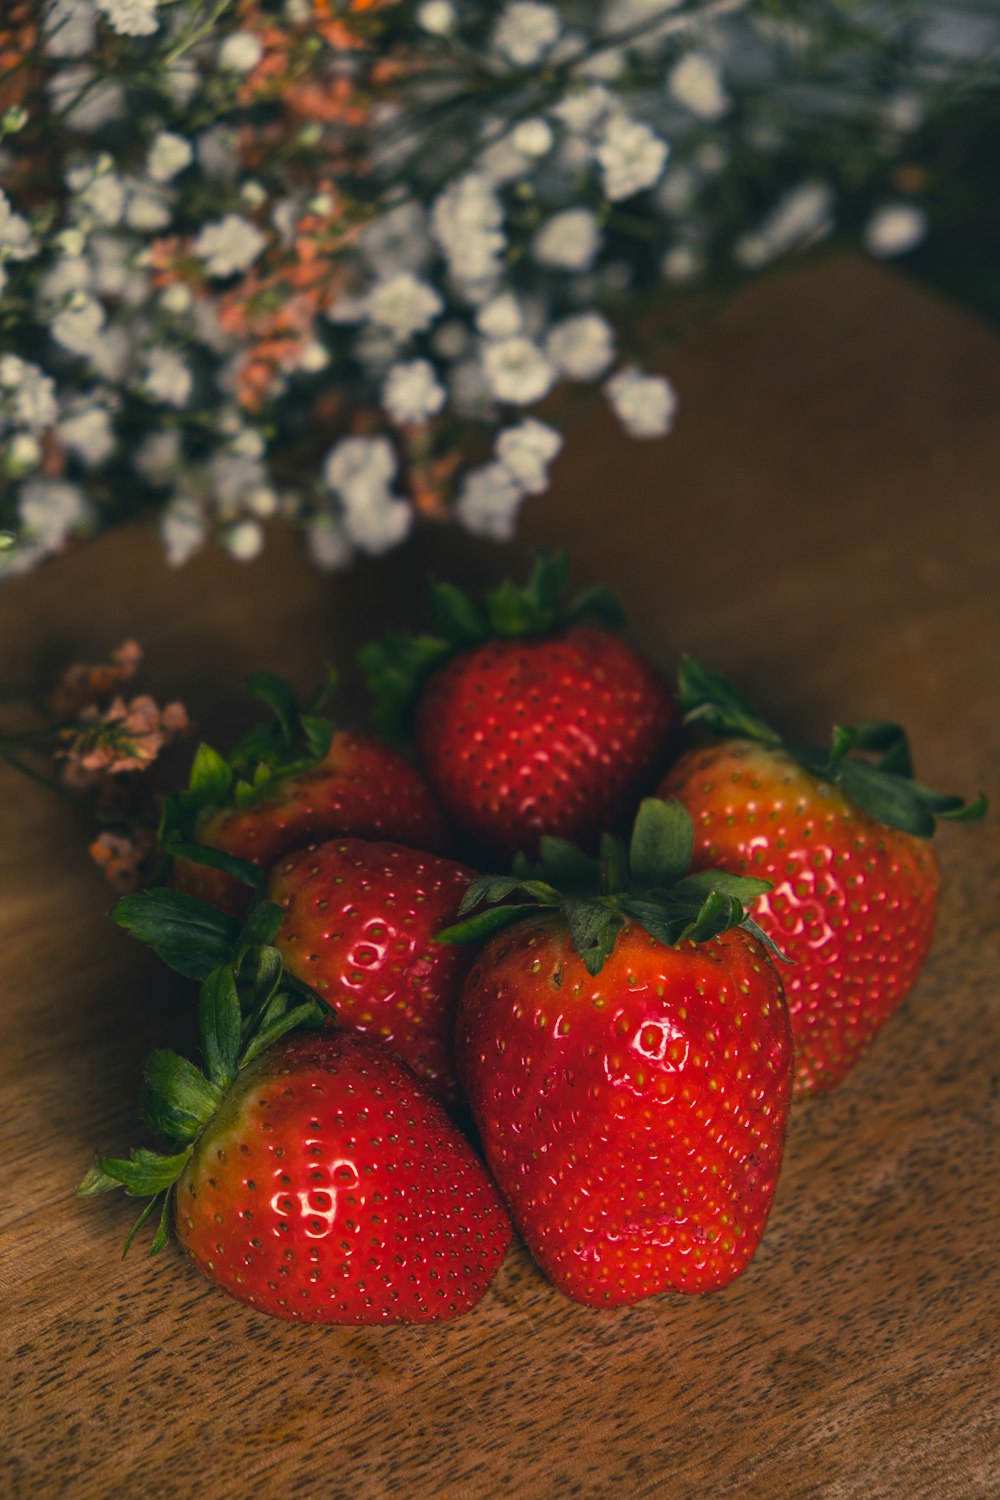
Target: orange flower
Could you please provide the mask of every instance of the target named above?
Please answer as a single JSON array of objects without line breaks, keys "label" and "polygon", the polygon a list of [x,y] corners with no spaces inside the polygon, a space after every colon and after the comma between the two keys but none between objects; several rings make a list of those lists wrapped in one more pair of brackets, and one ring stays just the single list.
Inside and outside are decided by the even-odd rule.
[{"label": "orange flower", "polygon": [[109,661],[95,665],[74,663],[64,671],[50,699],[50,706],[53,712],[61,717],[75,716],[85,707],[105,702],[120,690],[121,686],[135,675],[142,657],[142,649],[135,640],[128,639],[112,652]]},{"label": "orange flower", "polygon": [[150,875],[157,843],[151,832],[139,830],[134,837],[120,836],[104,831],[90,844],[88,852],[100,869],[109,885],[119,894],[127,894],[138,889]]}]

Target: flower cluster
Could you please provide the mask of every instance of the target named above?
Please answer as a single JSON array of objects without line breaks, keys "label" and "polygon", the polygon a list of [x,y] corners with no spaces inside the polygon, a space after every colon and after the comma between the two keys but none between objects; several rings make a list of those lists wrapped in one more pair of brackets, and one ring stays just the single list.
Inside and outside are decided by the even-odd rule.
[{"label": "flower cluster", "polygon": [[0,572],[15,573],[144,507],[156,511],[169,561],[179,565],[213,537],[244,561],[259,554],[269,518],[296,521],[315,562],[329,569],[400,544],[418,522],[451,518],[482,536],[510,537],[525,498],[543,492],[580,392],[597,387],[628,434],[650,440],[670,431],[679,398],[657,364],[664,319],[645,316],[650,301],[678,309],[667,330],[676,337],[692,300],[837,232],[855,231],[876,256],[904,253],[923,237],[934,178],[921,156],[930,104],[985,39],[942,40],[943,15],[885,6],[876,24],[845,0],[808,16],[770,0],[511,0],[503,5],[435,0],[12,0],[0,22],[0,523],[8,538]]},{"label": "flower cluster", "polygon": [[[136,641],[128,639],[112,652],[108,660],[97,664],[75,663],[64,670],[45,707],[52,722],[10,734],[0,733],[0,759],[69,797],[101,825],[89,851],[112,887],[120,893],[134,889],[153,873],[157,855],[156,828],[158,817],[155,793],[148,779],[131,773],[147,771],[166,748],[194,729],[182,703],[176,701],[161,708],[149,694],[126,695],[143,657]],[[54,769],[56,777],[37,767],[39,758]]]}]

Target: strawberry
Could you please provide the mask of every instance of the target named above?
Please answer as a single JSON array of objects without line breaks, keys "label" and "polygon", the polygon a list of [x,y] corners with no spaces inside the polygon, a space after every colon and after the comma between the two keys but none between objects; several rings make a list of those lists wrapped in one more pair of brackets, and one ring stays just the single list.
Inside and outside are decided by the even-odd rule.
[{"label": "strawberry", "polygon": [[163,831],[165,847],[175,853],[172,885],[241,917],[252,897],[240,882],[239,862],[266,873],[284,854],[341,833],[364,838],[387,838],[419,848],[445,849],[451,841],[442,811],[422,776],[400,753],[370,736],[334,728],[330,720],[301,712],[291,692],[280,680],[259,672],[250,679],[251,686],[276,709],[276,729],[251,732],[228,761],[203,744],[196,755],[188,791],[169,801]]},{"label": "strawberry", "polygon": [[301,851],[280,862],[272,872],[266,894],[285,914],[274,941],[289,973],[310,986],[329,1005],[339,1026],[369,1034],[400,1056],[437,1096],[452,1104],[457,1099],[453,1054],[453,1033],[459,991],[472,959],[463,949],[436,944],[432,939],[441,926],[454,920],[473,873],[460,864],[393,844],[338,839]]},{"label": "strawberry", "polygon": [[791,1087],[791,1039],[781,980],[742,903],[758,896],[767,883],[714,872],[684,877],[693,839],[690,821],[679,804],[646,799],[639,810],[629,851],[606,841],[603,861],[589,861],[558,839],[542,839],[542,869],[506,879],[486,877],[470,886],[464,908],[500,901],[440,936],[448,942],[490,936],[461,993],[456,1045],[458,1065],[490,1168],[520,1232],[544,1273],[569,1297],[594,1307],[627,1304],[666,1290],[701,1292],[722,1288],[747,1266],[763,1233],[780,1168]]},{"label": "strawberry", "polygon": [[257,1022],[241,1020],[240,985],[247,959],[212,970],[202,987],[200,1006],[205,1072],[173,1053],[156,1052],[147,1066],[147,1122],[177,1143],[169,1156],[138,1149],[128,1159],[100,1158],[79,1187],[83,1197],[123,1187],[129,1195],[153,1195],[125,1246],[158,1203],[162,1212],[152,1251],[166,1244],[172,1212],[178,1239],[198,1268],[216,1285],[256,1309],[290,1321],[343,1324],[418,1323],[446,1320],[469,1310],[482,1298],[509,1245],[510,1226],[494,1185],[470,1146],[406,1067],[370,1040],[338,1031],[282,1035],[289,1027],[321,1021],[323,1009],[314,998],[298,1003],[282,993],[281,962],[274,947],[256,948],[251,983]]},{"label": "strawberry", "polygon": [[385,723],[397,726],[412,709],[420,761],[431,784],[455,822],[477,846],[497,859],[535,850],[540,834],[557,835],[591,848],[604,828],[619,829],[628,819],[664,759],[675,715],[670,694],[652,668],[630,647],[606,630],[579,623],[589,615],[620,623],[620,607],[604,589],[590,590],[566,611],[560,607],[567,571],[566,558],[542,556],[526,590],[505,584],[487,596],[484,611],[451,585],[432,584],[429,598],[439,634],[433,637],[388,636],[365,649],[361,658]]},{"label": "strawberry", "polygon": [[[660,795],[676,797],[689,811],[696,827],[694,868],[716,867],[763,876],[774,884],[753,910],[758,922],[795,962],[785,980],[795,1046],[795,1094],[799,1097],[835,1086],[844,1078],[912,988],[932,945],[940,873],[930,841],[937,817],[968,819],[983,815],[985,802],[938,795],[913,780],[908,743],[900,726],[879,721],[836,731],[831,752],[788,748],[731,685],[688,659],[681,669],[679,697],[690,721],[725,737],[684,754],[664,779]],[[852,750],[880,753],[878,763],[849,754]]]}]

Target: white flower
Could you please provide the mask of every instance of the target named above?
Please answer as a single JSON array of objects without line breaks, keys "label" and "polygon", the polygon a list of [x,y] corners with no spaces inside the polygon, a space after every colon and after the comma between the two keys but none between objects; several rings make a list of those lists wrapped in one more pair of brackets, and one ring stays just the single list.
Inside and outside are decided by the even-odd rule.
[{"label": "white flower", "polygon": [[668,155],[668,146],[648,126],[623,115],[615,115],[606,126],[595,154],[602,169],[605,194],[612,201],[620,201],[654,185],[660,176]]},{"label": "white flower", "polygon": [[182,443],[180,434],[176,429],[168,428],[148,433],[133,454],[132,461],[136,470],[151,483],[158,484],[165,482],[180,464]]},{"label": "white flower", "polygon": [[864,242],[869,253],[880,258],[886,258],[905,253],[913,248],[923,240],[927,232],[927,220],[923,211],[913,203],[897,202],[884,205],[875,212],[865,229]]},{"label": "white flower", "polygon": [[498,461],[526,494],[538,494],[544,491],[548,483],[547,467],[562,449],[563,438],[555,429],[534,419],[528,419],[518,425],[501,431],[496,440],[495,453]]},{"label": "white flower", "polygon": [[568,317],[554,326],[548,336],[545,347],[547,355],[560,374],[577,381],[586,381],[595,379],[605,372],[614,359],[614,338],[610,324],[600,313],[590,311]]},{"label": "white flower", "polygon": [[105,380],[113,384],[118,384],[124,379],[132,360],[133,343],[126,328],[120,325],[106,329],[96,336],[88,349],[91,367]]},{"label": "white flower", "polygon": [[517,151],[530,158],[539,158],[547,154],[553,145],[554,137],[551,126],[542,118],[536,116],[523,120],[516,126],[511,135],[511,142]]},{"label": "white flower", "polygon": [[96,14],[92,0],[50,0],[45,16],[45,54],[51,57],[62,58],[73,58],[85,56],[94,46]]},{"label": "white flower", "polygon": [[220,124],[210,127],[198,136],[195,147],[198,163],[208,177],[221,182],[234,182],[241,170],[238,136],[232,127]]},{"label": "white flower", "polygon": [[368,223],[358,236],[357,248],[376,276],[386,278],[396,271],[419,271],[431,258],[435,250],[428,231],[426,214],[422,206],[411,200],[404,200]]},{"label": "white flower", "polygon": [[18,502],[18,513],[22,528],[27,537],[49,552],[59,550],[70,536],[89,519],[90,511],[83,492],[78,486],[62,481],[35,478],[21,485]]},{"label": "white flower", "polygon": [[88,468],[99,466],[107,460],[114,448],[114,436],[109,413],[102,407],[89,407],[66,417],[59,422],[57,430],[61,443]]},{"label": "white flower", "polygon": [[75,131],[85,133],[97,130],[120,117],[124,110],[125,96],[120,85],[107,81],[95,83],[95,70],[88,64],[74,64],[57,70],[49,80],[50,103],[53,110],[64,112],[64,121]]},{"label": "white flower", "polygon": [[485,421],[492,420],[495,409],[494,399],[479,358],[470,357],[458,360],[451,369],[449,376],[449,384],[452,406],[459,415]]},{"label": "white flower", "polygon": [[97,300],[82,292],[68,306],[58,313],[51,326],[51,334],[57,342],[72,353],[83,356],[92,354],[95,340],[103,326],[105,318],[104,309]]},{"label": "white flower", "polygon": [[469,532],[497,540],[506,540],[513,536],[518,512],[526,491],[501,463],[492,463],[469,471],[464,476],[455,507],[456,515]]},{"label": "white flower", "polygon": [[703,53],[687,52],[673,67],[667,75],[667,90],[673,98],[698,118],[709,121],[720,119],[730,108],[730,100],[723,87],[718,66],[712,58]]},{"label": "white flower", "polygon": [[264,545],[264,531],[257,520],[246,519],[236,523],[223,533],[222,542],[228,552],[237,560],[243,562],[250,562],[259,555]]},{"label": "white flower", "polygon": [[789,250],[810,244],[829,230],[833,194],[825,184],[807,181],[788,192],[765,219],[758,233],[744,236],[734,249],[735,258],[743,265],[752,268],[764,264]]},{"label": "white flower", "polygon": [[457,23],[457,15],[454,5],[448,0],[425,0],[417,9],[417,21],[422,29],[432,35],[447,36],[454,30]]},{"label": "white flower", "polygon": [[595,216],[588,208],[567,209],[548,219],[535,234],[532,244],[532,256],[541,264],[565,270],[582,271],[589,269],[600,248],[602,239]]},{"label": "white flower", "polygon": [[376,326],[387,329],[400,340],[405,340],[415,333],[427,330],[443,309],[442,299],[434,289],[409,271],[402,271],[376,283],[368,298],[368,315]]},{"label": "white flower", "polygon": [[241,216],[229,213],[222,220],[204,227],[192,246],[194,254],[205,261],[208,274],[217,277],[227,277],[250,266],[266,246],[266,238],[253,223]]},{"label": "white flower", "polygon": [[351,542],[361,550],[372,555],[380,555],[403,541],[412,527],[413,511],[410,505],[386,492],[380,493],[374,492],[363,499],[345,500],[344,529]]},{"label": "white flower", "polygon": [[489,344],[482,354],[483,367],[489,387],[496,398],[509,404],[526,405],[539,400],[548,393],[554,381],[555,373],[550,363],[536,343],[524,336],[518,335]]},{"label": "white flower", "polygon": [[397,468],[397,460],[390,441],[384,437],[372,438],[352,436],[342,439],[328,454],[324,464],[324,478],[329,487],[343,495],[351,491],[374,486],[386,488],[394,476]]},{"label": "white flower", "polygon": [[432,363],[423,359],[392,365],[382,389],[382,404],[394,422],[401,425],[423,422],[440,411],[446,400],[446,391],[438,381]]},{"label": "white flower", "polygon": [[330,362],[330,355],[322,342],[314,339],[305,344],[296,358],[295,367],[298,371],[309,374],[316,373],[326,368]]},{"label": "white flower", "polygon": [[59,413],[54,381],[37,366],[14,355],[2,355],[0,359],[0,387],[14,393],[11,399],[11,413],[15,423],[35,433],[43,431],[53,425]]},{"label": "white flower", "polygon": [[518,67],[531,67],[537,64],[557,39],[561,30],[558,11],[551,5],[535,3],[531,0],[513,0],[505,6],[497,23],[493,36],[493,45],[498,52]]},{"label": "white flower", "polygon": [[158,30],[159,22],[156,14],[159,0],[97,0],[98,8],[108,19],[113,29],[121,35],[134,36],[152,35]]},{"label": "white flower", "polygon": [[509,292],[505,292],[485,303],[478,310],[476,316],[476,327],[485,336],[492,338],[505,338],[523,331],[523,319],[520,306],[515,296]]},{"label": "white flower", "polygon": [[432,212],[432,230],[446,257],[452,277],[472,291],[485,288],[499,275],[500,259],[506,243],[502,230],[503,208],[494,186],[486,175],[474,172],[466,174],[448,187],[436,200]]},{"label": "white flower", "polygon": [[175,567],[183,565],[202,547],[206,538],[206,525],[200,506],[192,498],[181,495],[174,498],[162,513],[160,523],[160,535],[165,549],[168,565]]},{"label": "white flower", "polygon": [[189,398],[192,387],[192,378],[190,369],[183,357],[174,351],[163,347],[156,347],[148,352],[143,384],[146,392],[154,401],[177,408],[185,406]]},{"label": "white flower", "polygon": [[164,183],[169,181],[190,164],[193,158],[193,149],[191,143],[185,138],[173,132],[163,130],[159,132],[152,142],[146,158],[146,171],[152,180],[159,183]]},{"label": "white flower", "polygon": [[84,215],[107,227],[116,226],[121,220],[125,206],[125,191],[121,178],[113,171],[98,171],[92,175],[86,186],[79,193],[78,204]]},{"label": "white flower", "polygon": [[263,55],[263,47],[258,37],[251,32],[245,31],[237,31],[226,37],[219,48],[218,61],[221,68],[242,74],[251,71],[260,61]]},{"label": "white flower", "polygon": [[19,477],[38,465],[43,455],[43,450],[37,438],[29,432],[18,432],[8,442],[4,463],[7,473],[13,477]]},{"label": "white flower", "polygon": [[185,283],[175,282],[164,288],[158,297],[159,306],[163,311],[172,316],[180,316],[190,310],[193,300],[193,294],[191,290]]},{"label": "white flower", "polygon": [[697,279],[705,269],[702,254],[692,247],[679,245],[667,250],[661,261],[661,270],[665,279],[677,285],[687,284]]},{"label": "white flower", "polygon": [[326,571],[336,571],[348,565],[353,555],[350,542],[342,526],[335,517],[323,514],[312,518],[305,526],[306,549],[310,558],[317,566]]},{"label": "white flower", "polygon": [[603,387],[614,411],[629,434],[637,438],[657,438],[669,432],[677,406],[677,397],[669,381],[661,376],[648,376],[631,366],[618,371]]},{"label": "white flower", "polygon": [[130,195],[126,211],[126,222],[129,227],[141,233],[153,233],[168,226],[172,220],[171,199],[150,189],[137,189]]},{"label": "white flower", "polygon": [[585,86],[577,86],[567,93],[562,100],[552,107],[551,112],[572,134],[584,135],[593,130],[613,108],[614,99],[610,91],[602,84],[596,83]]},{"label": "white flower", "polygon": [[0,259],[24,260],[36,253],[37,245],[33,239],[28,221],[14,211],[5,193],[0,188]]}]

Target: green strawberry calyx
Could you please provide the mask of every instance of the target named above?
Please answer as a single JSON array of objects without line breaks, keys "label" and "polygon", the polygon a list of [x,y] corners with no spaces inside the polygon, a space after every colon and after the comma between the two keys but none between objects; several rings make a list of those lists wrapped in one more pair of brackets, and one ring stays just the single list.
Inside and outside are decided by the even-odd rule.
[{"label": "green strawberry calyx", "polygon": [[257,902],[243,926],[203,903],[170,890],[155,890],[122,899],[112,913],[121,924],[148,943],[177,971],[200,980],[199,1015],[202,1067],[169,1049],[152,1052],[144,1070],[143,1115],[148,1127],[171,1142],[167,1153],[136,1147],[128,1157],[98,1157],[77,1189],[78,1195],[90,1198],[122,1187],[128,1196],[149,1199],[126,1238],[123,1254],[127,1254],[140,1228],[159,1209],[159,1223],[148,1253],[158,1253],[168,1240],[172,1194],[199,1140],[240,1071],[292,1029],[320,1027],[330,1013],[316,995],[284,972],[280,951],[271,944],[284,913],[272,903]]},{"label": "green strawberry calyx", "polygon": [[313,768],[327,756],[335,730],[334,721],[321,712],[336,689],[337,676],[331,668],[306,710],[301,707],[290,685],[269,672],[255,672],[246,679],[249,690],[272,710],[272,722],[252,727],[227,758],[205,742],[198,745],[186,790],[165,798],[159,833],[160,845],[166,855],[184,858],[218,869],[249,885],[259,893],[262,873],[248,862],[196,842],[198,816],[207,810],[258,805],[281,779]]},{"label": "green strawberry calyx", "polygon": [[689,813],[678,801],[648,798],[642,802],[628,843],[605,835],[599,857],[588,856],[564,839],[545,835],[540,841],[540,863],[533,867],[521,859],[511,876],[483,876],[471,882],[459,909],[460,921],[437,934],[436,941],[448,943],[481,942],[513,923],[547,910],[558,913],[568,925],[576,950],[591,975],[597,975],[612,952],[620,932],[629,920],[637,923],[655,939],[672,948],[684,942],[704,942],[735,926],[745,929],[780,961],[790,962],[746,911],[772,885],[767,880],[712,870],[688,874],[695,836]]},{"label": "green strawberry calyx", "polygon": [[956,795],[938,793],[914,780],[911,750],[906,732],[897,722],[874,720],[855,726],[834,726],[829,750],[788,745],[729,681],[686,656],[679,668],[677,698],[686,725],[700,727],[715,736],[747,738],[766,747],[785,751],[816,779],[837,786],[848,800],[876,821],[918,837],[932,838],[938,818],[966,822],[981,819],[988,809],[987,799],[981,794],[971,801]]},{"label": "green strawberry calyx", "polygon": [[428,583],[428,602],[435,633],[422,635],[391,632],[363,647],[358,659],[376,703],[375,718],[380,730],[397,738],[405,732],[424,681],[457,654],[491,640],[537,638],[568,628],[588,617],[615,629],[625,623],[624,612],[615,595],[604,586],[593,586],[565,603],[569,566],[568,552],[538,552],[529,582],[522,588],[507,580],[477,602],[451,583],[432,580]]}]

